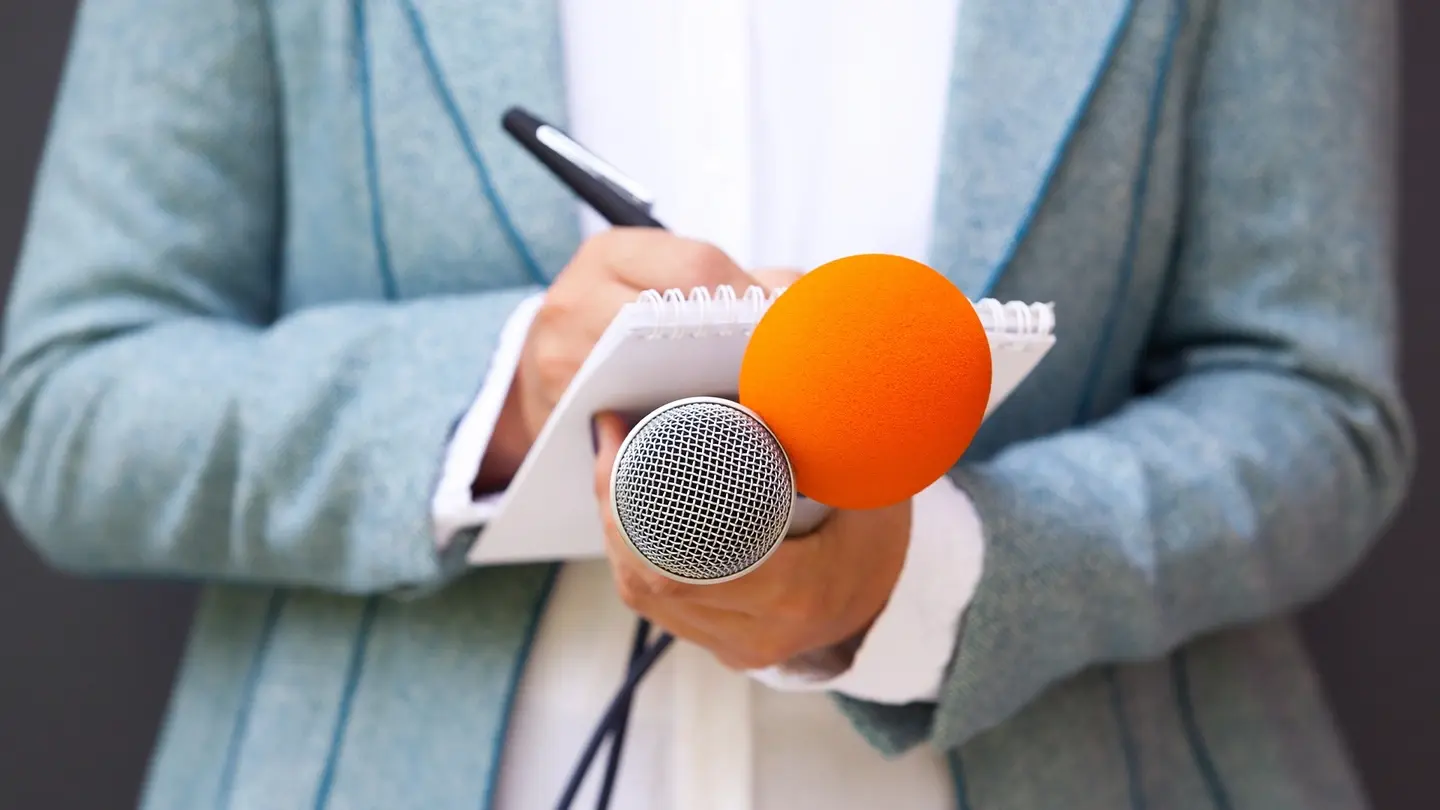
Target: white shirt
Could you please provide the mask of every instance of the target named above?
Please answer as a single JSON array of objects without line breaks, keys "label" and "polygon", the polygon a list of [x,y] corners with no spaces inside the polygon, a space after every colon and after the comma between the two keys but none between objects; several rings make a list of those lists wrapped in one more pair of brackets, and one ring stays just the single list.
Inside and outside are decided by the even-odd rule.
[{"label": "white shirt", "polygon": [[[877,251],[927,259],[958,0],[736,0],[720,3],[703,0],[561,0],[571,135],[658,194],[655,216],[679,234],[715,243],[743,267],[809,268],[845,255]],[[798,683],[777,672],[732,673],[699,648],[678,641],[637,692],[613,808],[628,810],[789,810],[796,808],[941,810],[955,806],[951,778],[939,752],[925,746],[888,761],[865,744],[820,689],[896,704],[934,699],[953,650],[960,617],[980,576],[983,542],[978,518],[965,494],[943,478],[914,499],[911,544],[897,588],[846,673],[821,684]],[[623,676],[635,617],[620,603],[604,561],[565,564],[541,623],[513,710],[495,796],[498,810],[552,808],[581,748]],[[513,315],[468,420],[494,420],[514,370],[538,297]],[[436,524],[447,538],[457,522],[483,523],[487,504],[455,504],[436,498]],[[490,429],[452,447],[450,469],[474,477]],[[575,808],[593,807],[605,756],[603,748]],[[581,205],[586,235],[607,226]]]}]

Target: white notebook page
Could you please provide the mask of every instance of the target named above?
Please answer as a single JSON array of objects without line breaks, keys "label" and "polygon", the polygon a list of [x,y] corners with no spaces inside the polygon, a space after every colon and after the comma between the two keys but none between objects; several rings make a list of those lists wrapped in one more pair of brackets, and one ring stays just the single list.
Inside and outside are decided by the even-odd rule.
[{"label": "white notebook page", "polygon": [[[500,502],[495,516],[481,532],[467,557],[473,565],[599,558],[604,555],[600,506],[593,489],[594,458],[589,423],[593,414],[609,410],[631,413],[637,418],[662,405],[684,397],[705,395],[736,398],[739,370],[750,331],[773,299],[755,287],[739,298],[723,287],[712,296],[709,290],[649,292],[620,311],[574,378]],[[1052,305],[1044,304],[1001,303],[988,299],[975,304],[991,342],[993,375],[988,417],[1030,373],[1054,344]]]}]

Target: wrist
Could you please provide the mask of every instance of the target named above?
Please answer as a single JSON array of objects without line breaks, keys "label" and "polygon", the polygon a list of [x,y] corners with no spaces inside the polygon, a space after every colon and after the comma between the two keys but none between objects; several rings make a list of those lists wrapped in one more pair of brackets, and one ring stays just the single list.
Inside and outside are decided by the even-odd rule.
[{"label": "wrist", "polygon": [[531,443],[524,421],[520,400],[520,387],[517,380],[512,381],[480,465],[471,487],[472,496],[477,498],[504,489],[520,467]]},{"label": "wrist", "polygon": [[873,620],[847,639],[801,653],[772,668],[778,671],[783,671],[787,676],[813,680],[833,678],[851,667],[857,654],[873,624]]}]

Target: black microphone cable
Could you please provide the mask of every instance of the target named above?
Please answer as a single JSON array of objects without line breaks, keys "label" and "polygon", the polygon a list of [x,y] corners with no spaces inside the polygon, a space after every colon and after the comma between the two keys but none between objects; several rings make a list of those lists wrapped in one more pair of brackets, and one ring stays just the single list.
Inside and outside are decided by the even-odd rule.
[{"label": "black microphone cable", "polygon": [[[634,709],[634,690],[625,700],[625,706],[612,732],[607,765],[597,805],[602,810],[608,808],[618,774],[619,764],[623,753],[628,725]],[[644,617],[637,620],[628,666],[632,668],[645,652],[648,645],[651,624]]]},{"label": "black microphone cable", "polygon": [[635,691],[639,683],[674,641],[672,634],[662,632],[653,643],[646,644],[650,631],[650,623],[641,617],[637,624],[630,665],[626,678],[600,718],[572,772],[557,806],[557,810],[569,810],[601,745],[609,738],[611,745],[605,778],[597,805],[597,810],[606,810],[612,794]]}]

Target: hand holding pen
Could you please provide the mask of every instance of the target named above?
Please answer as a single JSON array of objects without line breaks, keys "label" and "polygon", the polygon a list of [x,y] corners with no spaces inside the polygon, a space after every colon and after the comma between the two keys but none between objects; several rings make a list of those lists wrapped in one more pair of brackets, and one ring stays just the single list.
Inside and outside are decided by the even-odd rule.
[{"label": "hand holding pen", "polygon": [[651,199],[639,185],[594,156],[558,130],[520,110],[510,110],[502,120],[506,130],[583,199],[617,227],[586,239],[545,293],[528,334],[517,371],[475,487],[477,493],[501,489],[518,468],[533,441],[573,377],[620,308],[636,299],[643,290],[728,285],[742,291],[750,285],[784,281],[777,272],[759,276],[745,272],[717,247],[669,233],[650,215]]}]

